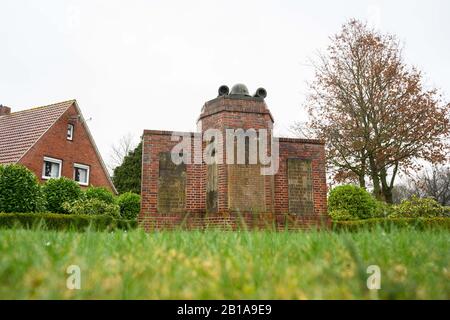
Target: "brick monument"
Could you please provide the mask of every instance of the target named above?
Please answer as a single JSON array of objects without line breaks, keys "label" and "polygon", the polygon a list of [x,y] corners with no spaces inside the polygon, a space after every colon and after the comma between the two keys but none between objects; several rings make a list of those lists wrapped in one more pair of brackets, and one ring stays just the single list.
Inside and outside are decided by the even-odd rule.
[{"label": "brick monument", "polygon": [[237,84],[229,91],[227,86],[220,87],[218,97],[205,103],[198,119],[198,132],[183,132],[144,130],[143,139],[141,206],[140,223],[146,230],[174,228],[201,228],[215,226],[231,228],[257,228],[296,229],[328,225],[326,202],[327,187],[326,182],[324,142],[317,140],[272,137],[273,118],[264,100],[266,92],[262,87],[251,97],[243,84]]}]

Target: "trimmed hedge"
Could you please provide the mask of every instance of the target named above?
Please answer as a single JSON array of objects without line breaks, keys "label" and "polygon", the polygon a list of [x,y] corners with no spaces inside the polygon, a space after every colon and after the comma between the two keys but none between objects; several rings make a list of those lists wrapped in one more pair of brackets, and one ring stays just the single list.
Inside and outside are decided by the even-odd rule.
[{"label": "trimmed hedge", "polygon": [[436,217],[432,218],[374,218],[361,220],[343,221],[333,221],[332,226],[333,230],[342,231],[353,231],[380,228],[387,230],[402,228],[410,228],[422,230],[425,229],[433,229],[440,228],[450,230],[450,218],[442,217]]},{"label": "trimmed hedge", "polygon": [[88,228],[100,231],[105,230],[124,229],[124,230],[136,228],[137,226],[137,221],[135,220],[115,219],[108,215],[72,215],[53,213],[0,213],[0,228],[33,228],[40,227],[52,230],[70,230],[83,231]]}]

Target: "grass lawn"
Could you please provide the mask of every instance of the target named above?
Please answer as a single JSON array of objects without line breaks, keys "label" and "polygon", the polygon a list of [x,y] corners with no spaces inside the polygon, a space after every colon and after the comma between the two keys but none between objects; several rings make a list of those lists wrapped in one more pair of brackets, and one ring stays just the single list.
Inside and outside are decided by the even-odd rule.
[{"label": "grass lawn", "polygon": [[[89,232],[82,233],[16,229],[12,230],[0,230],[0,299],[233,299],[399,299],[403,298],[422,299],[450,299],[450,232],[443,230],[417,231],[404,229],[387,233],[380,231],[363,231],[356,233],[310,232],[222,232],[218,231],[194,232],[164,232],[148,234],[141,231]],[[66,288],[67,268],[71,265],[78,265],[81,270],[81,290],[70,290]],[[368,265],[378,265],[381,270],[381,290],[371,291],[367,289],[366,282],[370,274],[366,273]]]}]

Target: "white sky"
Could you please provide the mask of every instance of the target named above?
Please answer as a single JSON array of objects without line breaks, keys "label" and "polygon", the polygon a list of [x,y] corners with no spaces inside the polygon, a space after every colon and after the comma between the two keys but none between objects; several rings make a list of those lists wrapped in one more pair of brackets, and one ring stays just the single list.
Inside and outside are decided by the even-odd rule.
[{"label": "white sky", "polygon": [[450,93],[450,1],[360,1],[192,1],[124,1],[0,0],[0,103],[12,107],[14,111],[70,99],[77,99],[85,117],[92,118],[88,123],[105,161],[109,160],[110,146],[123,136],[132,133],[137,139],[144,129],[195,131],[198,114],[204,102],[217,96],[217,88],[224,83],[230,87],[239,82],[246,84],[252,94],[260,85],[268,91],[267,103],[275,119],[275,127],[279,135],[290,135],[289,128],[295,121],[306,120],[301,108],[306,92],[306,81],[311,79],[312,70],[308,63],[318,50],[324,50],[329,42],[328,36],[339,31],[341,24],[352,18],[367,20],[384,32],[395,33],[405,44],[405,55],[407,62],[415,65],[425,72],[428,83],[441,89],[448,97]]}]

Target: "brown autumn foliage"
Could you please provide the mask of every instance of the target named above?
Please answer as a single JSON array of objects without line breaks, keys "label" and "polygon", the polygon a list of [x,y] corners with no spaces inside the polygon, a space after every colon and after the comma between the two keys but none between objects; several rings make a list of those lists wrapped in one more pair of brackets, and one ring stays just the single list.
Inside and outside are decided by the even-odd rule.
[{"label": "brown autumn foliage", "polygon": [[338,181],[351,180],[358,181],[362,187],[366,187],[366,177],[370,177],[376,197],[392,203],[392,191],[396,177],[400,171],[407,172],[412,169],[416,169],[416,160],[421,159],[434,163],[439,163],[448,159],[449,146],[446,142],[449,136],[450,127],[449,122],[450,104],[444,102],[436,89],[424,88],[422,73],[415,68],[407,66],[403,61],[401,48],[396,36],[383,34],[369,28],[363,23],[356,20],[351,20],[343,26],[341,32],[330,38],[332,42],[325,54],[320,55],[319,60],[315,65],[315,80],[311,83],[307,106],[310,117],[309,127],[318,137],[326,139],[329,165],[335,169],[334,179]]}]

